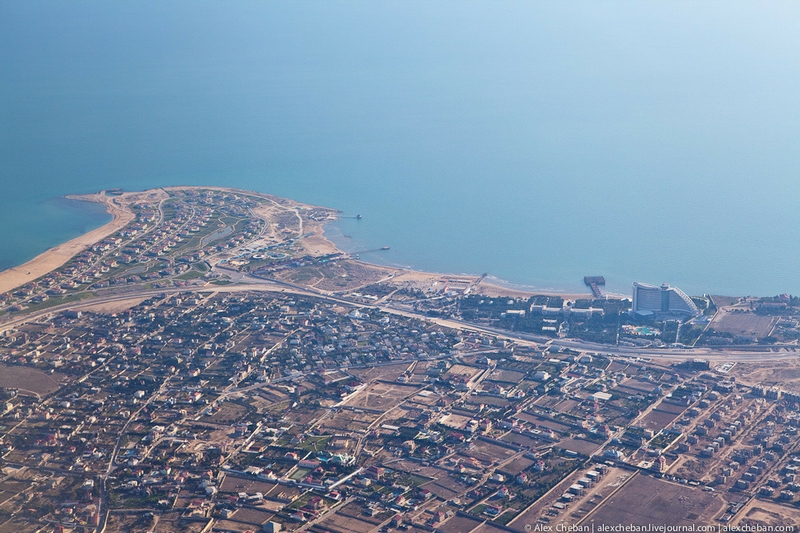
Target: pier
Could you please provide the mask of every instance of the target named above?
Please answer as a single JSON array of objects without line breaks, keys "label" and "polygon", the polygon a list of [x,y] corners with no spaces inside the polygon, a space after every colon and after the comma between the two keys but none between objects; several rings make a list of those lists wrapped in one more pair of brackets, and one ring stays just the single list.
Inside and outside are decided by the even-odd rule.
[{"label": "pier", "polygon": [[590,288],[594,298],[601,298],[602,295],[599,287],[605,285],[605,280],[603,276],[584,276],[584,283]]},{"label": "pier", "polygon": [[376,252],[390,250],[390,246],[382,246],[384,247],[373,249],[369,249],[353,252],[353,254],[359,254]]}]

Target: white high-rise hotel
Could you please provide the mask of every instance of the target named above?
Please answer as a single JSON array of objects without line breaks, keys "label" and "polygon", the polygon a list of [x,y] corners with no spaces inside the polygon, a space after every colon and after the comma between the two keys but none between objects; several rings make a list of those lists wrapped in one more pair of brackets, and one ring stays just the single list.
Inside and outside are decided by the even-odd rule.
[{"label": "white high-rise hotel", "polygon": [[643,283],[633,282],[633,301],[632,308],[634,313],[644,314],[661,313],[667,313],[684,314],[692,316],[700,314],[699,310],[693,301],[682,291],[675,287],[671,287],[664,282],[660,287]]}]

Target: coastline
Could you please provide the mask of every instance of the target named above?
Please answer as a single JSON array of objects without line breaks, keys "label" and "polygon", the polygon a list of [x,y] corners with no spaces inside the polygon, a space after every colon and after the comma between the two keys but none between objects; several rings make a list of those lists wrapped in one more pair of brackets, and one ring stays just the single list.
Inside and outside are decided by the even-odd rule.
[{"label": "coastline", "polygon": [[[277,206],[299,206],[323,209],[337,214],[336,210],[276,196],[271,194],[228,187],[210,186],[167,186],[139,192],[127,192],[119,196],[108,196],[105,190],[92,194],[66,196],[67,199],[99,203],[104,205],[112,220],[95,229],[49,249],[23,264],[0,272],[0,293],[12,291],[57,269],[84,250],[128,224],[136,217],[127,205],[145,197],[152,199],[163,198],[167,190],[189,190],[206,189],[254,194],[269,199]],[[431,272],[402,267],[386,265],[350,258],[366,268],[391,272],[392,283],[405,283],[420,286],[432,286],[454,280],[472,285],[471,292],[489,297],[512,297],[521,298],[537,295],[557,296],[567,299],[591,298],[591,292],[562,291],[551,289],[538,290],[534,287],[515,285],[494,277],[485,277],[478,274],[462,274]],[[325,227],[339,219],[334,219],[316,224],[312,231],[303,238],[304,247],[309,254],[320,255],[338,253],[350,256],[326,235]],[[624,295],[608,295],[618,297],[628,297]]]},{"label": "coastline", "polygon": [[133,213],[116,203],[113,197],[106,196],[104,190],[95,194],[77,195],[69,195],[65,197],[72,200],[92,202],[104,204],[108,213],[112,216],[112,220],[95,229],[49,249],[21,265],[16,266],[0,272],[0,293],[11,291],[58,268],[85,249],[128,224],[134,217]]}]

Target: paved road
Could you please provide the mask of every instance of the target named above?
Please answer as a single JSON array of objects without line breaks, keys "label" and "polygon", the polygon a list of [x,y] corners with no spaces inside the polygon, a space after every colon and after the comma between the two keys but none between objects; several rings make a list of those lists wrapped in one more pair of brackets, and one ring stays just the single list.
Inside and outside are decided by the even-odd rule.
[{"label": "paved road", "polygon": [[800,354],[794,346],[765,348],[761,350],[752,347],[742,348],[731,347],[725,348],[706,347],[700,348],[645,348],[600,344],[574,339],[554,339],[537,335],[508,331],[497,328],[477,325],[446,318],[429,317],[419,313],[389,305],[362,304],[343,297],[330,295],[321,291],[280,281],[264,279],[225,268],[214,267],[229,277],[234,284],[222,286],[192,286],[176,288],[151,289],[104,296],[56,306],[29,314],[13,318],[0,324],[0,333],[22,324],[65,309],[77,310],[98,304],[163,294],[187,292],[220,292],[273,291],[315,297],[326,301],[363,309],[377,309],[391,314],[428,321],[446,327],[490,335],[522,344],[535,345],[548,344],[583,351],[621,356],[671,360],[703,358],[713,363],[770,361],[799,358]]}]

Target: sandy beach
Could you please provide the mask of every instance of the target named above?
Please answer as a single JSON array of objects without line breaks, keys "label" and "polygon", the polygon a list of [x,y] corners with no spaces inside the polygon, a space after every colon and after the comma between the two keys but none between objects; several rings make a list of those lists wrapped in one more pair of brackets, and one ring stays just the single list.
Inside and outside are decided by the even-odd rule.
[{"label": "sandy beach", "polygon": [[[256,210],[255,215],[267,218],[279,211],[292,212],[296,209],[335,211],[328,208],[315,206],[271,195],[231,188],[186,186],[182,187],[168,187],[139,192],[127,192],[120,195],[109,196],[103,191],[93,194],[67,197],[76,200],[96,202],[104,205],[113,218],[110,222],[94,230],[46,251],[22,265],[0,272],[0,293],[11,291],[56,269],[87,248],[130,223],[136,217],[127,206],[139,201],[154,201],[166,198],[168,190],[209,189],[256,195],[271,201]],[[483,279],[478,282],[480,276],[458,275],[420,271],[378,265],[358,260],[359,264],[372,271],[379,270],[382,276],[391,273],[391,284],[413,286],[422,289],[447,283],[447,279],[463,284],[473,284],[471,292],[492,298],[501,296],[524,298],[535,294],[559,296],[568,299],[592,298],[589,292],[577,294],[547,290],[528,291],[506,286],[496,280]],[[306,235],[302,240],[304,249],[311,255],[342,253],[324,234],[324,226],[327,221],[305,221],[301,232]]]},{"label": "sandy beach", "polygon": [[116,197],[107,196],[103,191],[92,195],[69,196],[70,199],[95,202],[103,204],[113,219],[106,224],[96,229],[46,251],[20,266],[13,267],[0,273],[0,293],[11,291],[54,270],[85,249],[125,226],[133,220],[134,216],[129,210],[115,202]]}]

